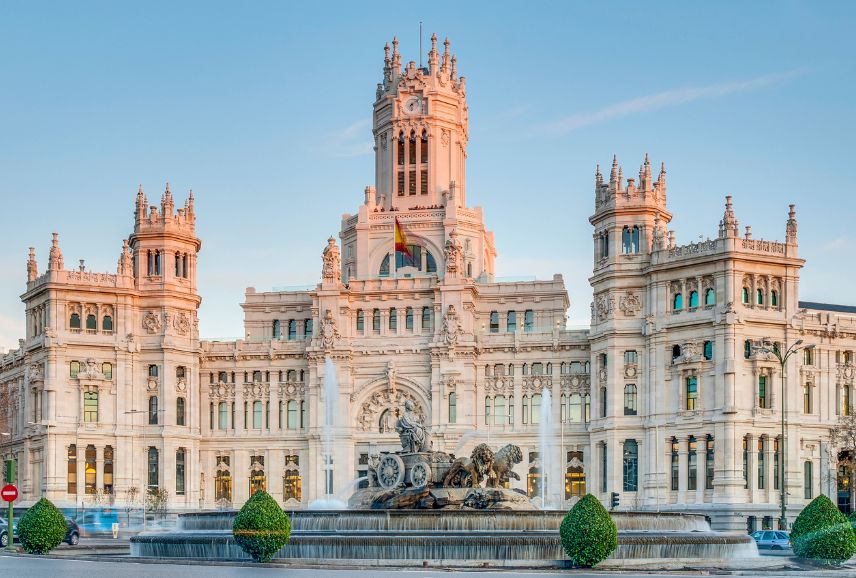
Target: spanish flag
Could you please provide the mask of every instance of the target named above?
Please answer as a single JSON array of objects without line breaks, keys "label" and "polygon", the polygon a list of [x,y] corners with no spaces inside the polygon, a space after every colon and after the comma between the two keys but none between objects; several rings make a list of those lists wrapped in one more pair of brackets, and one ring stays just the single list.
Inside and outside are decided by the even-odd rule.
[{"label": "spanish flag", "polygon": [[409,261],[413,261],[413,256],[408,244],[408,240],[396,216],[395,218],[394,225],[394,245],[396,253],[401,253],[406,256]]}]

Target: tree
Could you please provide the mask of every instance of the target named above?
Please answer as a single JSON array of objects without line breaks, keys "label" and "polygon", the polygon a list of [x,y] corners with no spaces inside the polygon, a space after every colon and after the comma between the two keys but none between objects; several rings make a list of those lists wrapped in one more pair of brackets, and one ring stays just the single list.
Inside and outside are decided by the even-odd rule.
[{"label": "tree", "polygon": [[268,562],[288,541],[291,528],[290,520],[272,497],[264,491],[260,490],[253,494],[240,510],[233,522],[233,535],[238,545],[257,562]]},{"label": "tree", "polygon": [[609,513],[593,495],[588,494],[582,497],[567,514],[560,527],[560,534],[562,545],[569,558],[575,566],[586,567],[592,567],[606,558],[613,553],[617,546],[617,529]]},{"label": "tree", "polygon": [[168,490],[161,488],[149,488],[146,497],[146,509],[151,512],[162,517],[165,515],[169,498],[169,494]]},{"label": "tree", "polygon": [[139,499],[139,489],[135,486],[131,486],[126,490],[125,505],[124,509],[126,513],[127,525],[130,526],[130,513],[137,503]]},{"label": "tree", "polygon": [[62,513],[47,498],[42,498],[24,514],[18,523],[17,530],[22,545],[25,551],[32,554],[46,554],[61,543],[66,534],[66,522]]}]

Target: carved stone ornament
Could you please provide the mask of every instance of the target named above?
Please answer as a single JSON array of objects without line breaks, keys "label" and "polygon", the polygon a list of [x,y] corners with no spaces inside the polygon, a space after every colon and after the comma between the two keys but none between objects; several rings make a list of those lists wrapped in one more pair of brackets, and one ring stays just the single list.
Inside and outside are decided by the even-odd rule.
[{"label": "carved stone ornament", "polygon": [[234,384],[226,383],[209,384],[209,399],[235,399],[235,388]]},{"label": "carved stone ornament", "polygon": [[101,380],[105,379],[97,364],[94,359],[88,358],[82,365],[77,377],[80,380]]},{"label": "carved stone ornament", "polygon": [[[394,422],[393,418],[402,413],[405,402],[409,400],[413,403],[413,412],[423,424],[425,420],[424,411],[418,401],[409,392],[396,388],[395,393],[386,388],[376,390],[369,398],[362,403],[357,419],[358,426],[361,431],[369,431],[383,425],[381,433],[388,432],[393,429]],[[385,418],[385,424],[380,424],[380,418],[382,414]]]},{"label": "carved stone ornament", "polygon": [[305,394],[305,384],[301,382],[287,382],[279,384],[279,397],[282,399],[293,398],[297,397],[302,398]]},{"label": "carved stone ornament", "polygon": [[323,265],[322,276],[324,281],[330,283],[336,283],[340,282],[341,276],[341,272],[340,251],[333,237],[328,237],[328,244],[325,248],[322,254],[322,259]]},{"label": "carved stone ornament", "polygon": [[449,239],[445,242],[444,251],[446,263],[446,272],[447,276],[452,277],[459,275],[463,270],[463,252],[461,243],[458,239],[456,230],[453,229],[449,234]]},{"label": "carved stone ornament", "polygon": [[173,318],[173,325],[177,333],[184,336],[190,332],[190,319],[188,315],[184,312],[180,312]]},{"label": "carved stone ornament", "polygon": [[336,326],[336,322],[330,309],[326,309],[325,315],[321,327],[321,338],[323,347],[328,350],[332,348],[337,340],[340,339],[340,334]]},{"label": "carved stone ornament", "polygon": [[620,298],[619,305],[619,309],[627,316],[635,316],[642,308],[642,303],[638,296],[631,292],[629,292]]},{"label": "carved stone ornament", "polygon": [[597,313],[598,320],[602,321],[606,319],[609,315],[612,309],[611,304],[611,300],[607,294],[603,294],[597,297],[595,308]]},{"label": "carved stone ornament", "polygon": [[450,130],[446,129],[442,129],[441,136],[441,143],[443,147],[447,147],[449,144],[451,136]]},{"label": "carved stone ornament", "polygon": [[253,383],[248,383],[244,385],[244,398],[260,399],[269,397],[270,391],[270,387],[268,383],[255,382]]},{"label": "carved stone ornament", "polygon": [[444,343],[452,348],[457,343],[461,330],[456,310],[452,303],[448,307],[443,319],[443,326],[441,332],[441,336]]},{"label": "carved stone ornament", "polygon": [[44,380],[43,368],[42,364],[38,363],[30,364],[29,371],[29,376],[30,382],[39,381]]},{"label": "carved stone ornament", "polygon": [[387,364],[387,368],[386,373],[389,391],[393,394],[395,394],[396,388],[396,378],[397,372],[394,361],[389,361]]},{"label": "carved stone ornament", "polygon": [[384,150],[386,150],[388,145],[388,138],[386,133],[382,133],[379,138],[381,147]]},{"label": "carved stone ornament", "polygon": [[162,322],[160,316],[153,312],[149,311],[145,315],[143,319],[143,328],[150,334],[154,334],[159,332],[162,326]]},{"label": "carved stone ornament", "polygon": [[187,390],[187,377],[179,377],[176,381],[175,388],[177,393],[185,393]]}]

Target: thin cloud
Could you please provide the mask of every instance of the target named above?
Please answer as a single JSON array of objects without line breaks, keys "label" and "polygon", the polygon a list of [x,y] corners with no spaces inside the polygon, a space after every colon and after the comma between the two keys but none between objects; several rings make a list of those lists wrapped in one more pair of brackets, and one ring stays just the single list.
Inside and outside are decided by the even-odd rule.
[{"label": "thin cloud", "polygon": [[316,147],[318,152],[337,157],[353,157],[371,154],[373,150],[373,144],[370,135],[370,119],[365,119],[356,122],[330,135],[325,142]]},{"label": "thin cloud", "polygon": [[606,121],[630,115],[705,99],[714,98],[761,88],[785,81],[803,73],[803,69],[795,69],[784,73],[770,74],[747,80],[723,83],[700,87],[690,87],[665,91],[617,103],[598,110],[562,118],[539,126],[540,132],[551,134],[562,134]]}]

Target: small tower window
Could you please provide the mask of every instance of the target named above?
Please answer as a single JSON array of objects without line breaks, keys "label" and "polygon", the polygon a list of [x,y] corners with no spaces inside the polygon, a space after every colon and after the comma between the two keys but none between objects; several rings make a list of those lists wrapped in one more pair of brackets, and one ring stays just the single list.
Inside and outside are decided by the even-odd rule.
[{"label": "small tower window", "polygon": [[372,328],[373,332],[378,333],[380,332],[381,324],[381,315],[379,309],[374,309],[372,316]]},{"label": "small tower window", "polygon": [[678,311],[682,309],[683,308],[682,295],[681,293],[676,293],[673,297],[673,309],[674,311]]},{"label": "small tower window", "polygon": [[274,339],[280,339],[281,335],[281,324],[280,320],[275,320],[274,319],[272,328],[273,336]]},{"label": "small tower window", "polygon": [[749,291],[748,287],[744,287],[742,288],[742,292],[741,299],[743,304],[748,305],[750,302],[749,295]]},{"label": "small tower window", "polygon": [[698,292],[694,290],[690,292],[689,299],[689,307],[692,308],[697,308],[699,304],[698,293]]},{"label": "small tower window", "polygon": [[365,325],[364,313],[362,309],[358,309],[356,313],[356,329],[360,332],[364,331],[364,323]]},{"label": "small tower window", "polygon": [[499,333],[499,315],[497,311],[490,311],[490,333]]},{"label": "small tower window", "polygon": [[394,308],[390,310],[389,317],[389,327],[390,331],[395,332],[397,331],[397,309]]},{"label": "small tower window", "polygon": [[708,288],[705,292],[705,306],[715,305],[715,292],[713,288]]},{"label": "small tower window", "polygon": [[410,141],[408,158],[408,162],[411,166],[416,164],[416,151],[417,141],[415,131],[411,131],[410,137],[409,141]]},{"label": "small tower window", "polygon": [[388,252],[382,261],[380,266],[379,273],[379,277],[388,277],[390,274],[390,255]]},{"label": "small tower window", "polygon": [[400,132],[398,140],[397,153],[398,161],[397,165],[404,165],[405,161],[405,137],[403,132]]},{"label": "small tower window", "polygon": [[102,330],[106,332],[113,332],[113,321],[111,315],[105,315],[102,320]]},{"label": "small tower window", "polygon": [[778,307],[778,295],[777,291],[773,290],[770,295],[770,305],[773,307]]},{"label": "small tower window", "polygon": [[703,355],[706,360],[712,360],[713,356],[713,345],[712,341],[705,341],[703,347]]},{"label": "small tower window", "polygon": [[413,310],[411,307],[407,307],[405,316],[406,318],[406,330],[413,330],[414,326],[414,321]]},{"label": "small tower window", "polygon": [[96,318],[94,314],[89,314],[86,318],[86,329],[94,331],[97,330],[97,322]]},{"label": "small tower window", "polygon": [[756,292],[756,304],[759,305],[763,305],[764,303],[764,295],[762,289],[757,289]]},{"label": "small tower window", "polygon": [[423,130],[421,138],[421,163],[428,163],[428,138],[427,131]]},{"label": "small tower window", "polygon": [[79,313],[72,313],[70,317],[69,324],[69,329],[81,329],[81,319]]}]

